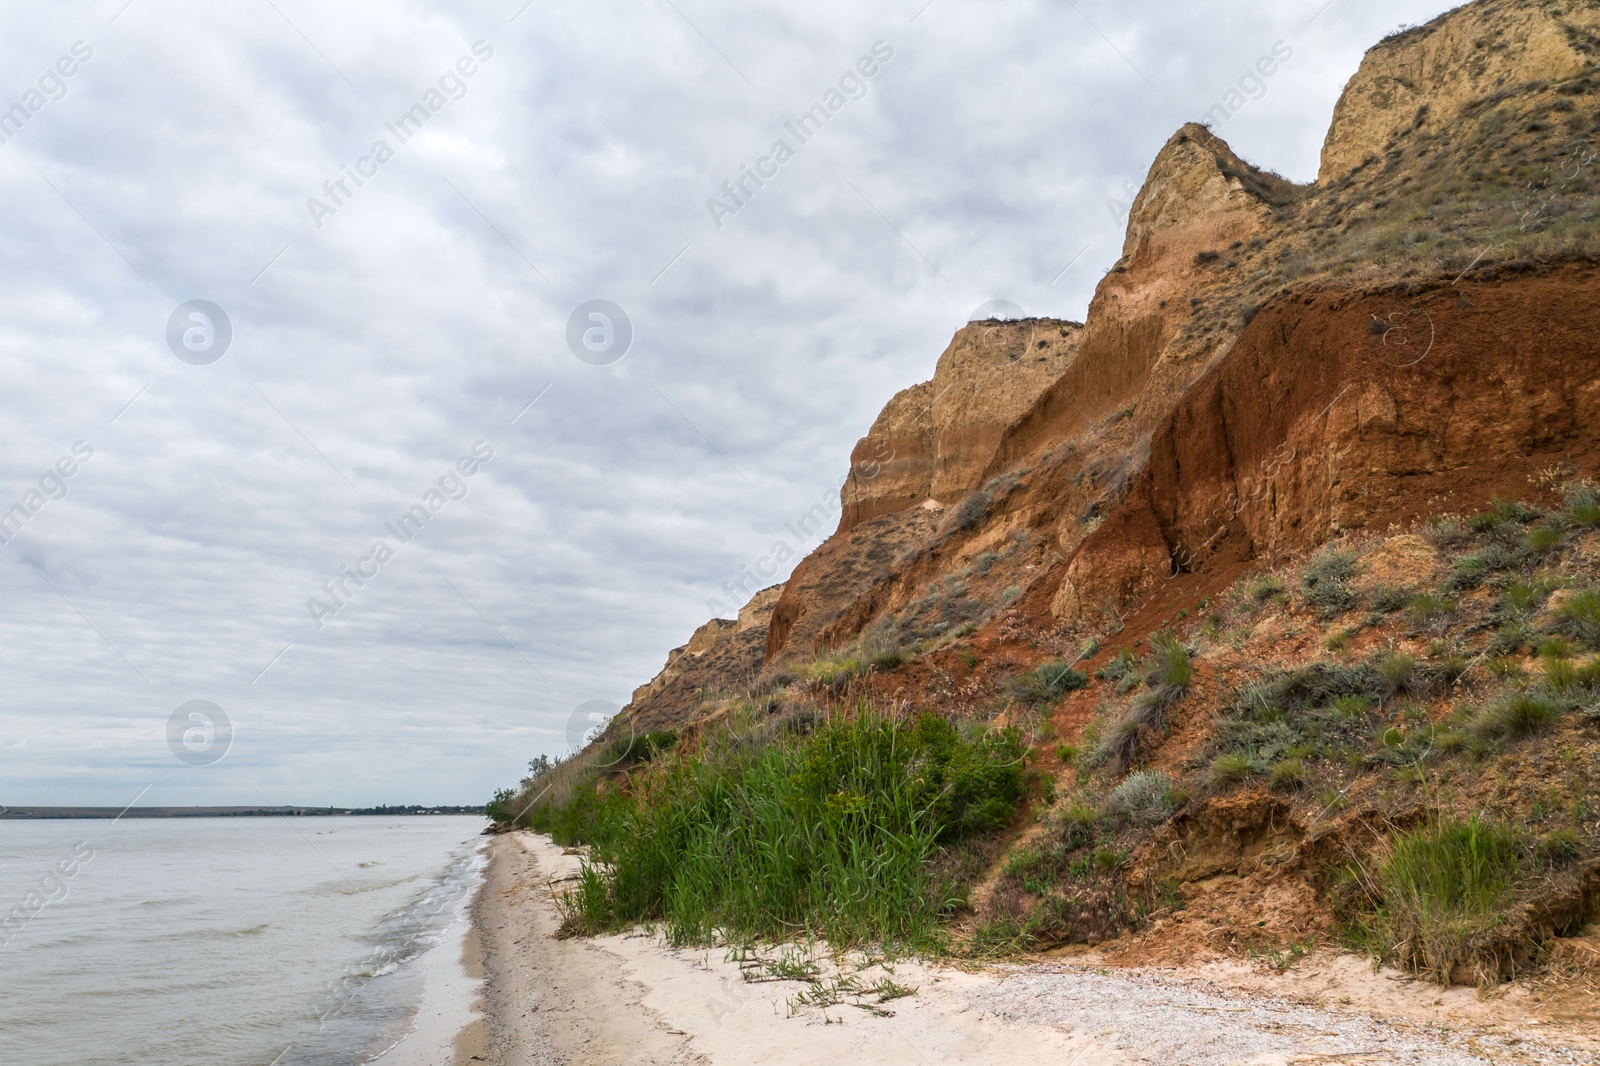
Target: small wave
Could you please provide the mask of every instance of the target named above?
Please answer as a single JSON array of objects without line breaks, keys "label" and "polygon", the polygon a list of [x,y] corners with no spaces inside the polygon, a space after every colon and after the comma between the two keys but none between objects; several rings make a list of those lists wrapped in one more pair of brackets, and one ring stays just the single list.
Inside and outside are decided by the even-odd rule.
[{"label": "small wave", "polygon": [[192,930],[169,935],[175,939],[200,939],[205,940],[230,939],[254,936],[264,933],[270,926],[267,922],[253,927],[237,930]]},{"label": "small wave", "polygon": [[386,880],[357,882],[346,879],[324,882],[312,891],[318,894],[329,894],[349,896],[358,895],[395,888],[421,879],[423,875],[414,874],[406,877]]}]

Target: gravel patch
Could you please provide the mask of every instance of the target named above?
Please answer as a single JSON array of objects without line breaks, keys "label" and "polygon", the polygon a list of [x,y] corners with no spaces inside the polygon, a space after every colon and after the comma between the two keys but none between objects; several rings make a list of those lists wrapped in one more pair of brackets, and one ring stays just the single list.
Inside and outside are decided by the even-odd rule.
[{"label": "gravel patch", "polygon": [[1503,1064],[1581,1064],[1589,1061],[1584,1055],[1504,1035],[1471,1030],[1394,1025],[1362,1013],[1338,1013],[1275,998],[1238,993],[1207,982],[1185,981],[1134,971],[1113,976],[1104,971],[1033,966],[999,968],[1000,979],[970,994],[970,1009],[995,1017],[1077,1031],[1130,1057],[1127,1061],[1172,1066],[1233,1066],[1248,1063],[1381,1063],[1399,1066],[1499,1066]]}]

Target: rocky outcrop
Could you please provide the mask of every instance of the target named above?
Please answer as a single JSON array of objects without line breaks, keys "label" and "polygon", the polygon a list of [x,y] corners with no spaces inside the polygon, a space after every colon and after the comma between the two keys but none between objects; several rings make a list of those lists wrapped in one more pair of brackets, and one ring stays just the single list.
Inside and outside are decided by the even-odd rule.
[{"label": "rocky outcrop", "polygon": [[1382,157],[1421,129],[1450,124],[1465,108],[1530,83],[1564,81],[1591,69],[1600,58],[1600,6],[1589,0],[1480,0],[1388,38],[1370,50],[1337,103],[1322,154],[1318,183],[1327,186],[1346,177],[1368,160]]},{"label": "rocky outcrop", "polygon": [[906,510],[930,499],[943,503],[955,502],[978,487],[1006,430],[1075,359],[1083,326],[1078,323],[1048,319],[1026,319],[1018,321],[990,320],[972,322],[957,332],[939,359],[933,379],[904,390],[891,399],[851,454],[851,472],[841,491],[841,533],[877,516]]},{"label": "rocky outcrop", "polygon": [[1286,227],[1278,205],[1293,200],[1300,191],[1288,181],[1249,165],[1203,126],[1187,124],[1159,152],[1131,209],[1122,258],[1097,287],[1084,327],[1079,358],[1006,430],[985,473],[993,475],[1085,430],[1119,409],[1130,408],[1140,425],[1154,425],[1215,353],[1225,349],[1237,335],[1250,294],[1238,292],[1241,276],[1260,268],[1265,240]]},{"label": "rocky outcrop", "polygon": [[759,592],[739,610],[737,619],[714,618],[697,629],[687,644],[669,651],[666,665],[650,682],[635,689],[623,715],[637,733],[679,727],[704,701],[722,695],[755,678],[764,664],[767,630],[783,586],[772,586]]}]

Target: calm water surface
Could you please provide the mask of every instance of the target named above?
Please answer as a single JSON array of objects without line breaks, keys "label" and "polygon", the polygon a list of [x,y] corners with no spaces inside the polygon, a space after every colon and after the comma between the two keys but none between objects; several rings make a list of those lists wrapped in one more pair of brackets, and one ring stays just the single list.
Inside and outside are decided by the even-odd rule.
[{"label": "calm water surface", "polygon": [[0,933],[0,1062],[9,1066],[82,1066],[104,1063],[252,1066],[340,1066],[370,1061],[407,1032],[421,988],[413,961],[462,920],[481,877],[480,819],[465,817],[319,817],[0,822],[0,917],[14,916]]}]

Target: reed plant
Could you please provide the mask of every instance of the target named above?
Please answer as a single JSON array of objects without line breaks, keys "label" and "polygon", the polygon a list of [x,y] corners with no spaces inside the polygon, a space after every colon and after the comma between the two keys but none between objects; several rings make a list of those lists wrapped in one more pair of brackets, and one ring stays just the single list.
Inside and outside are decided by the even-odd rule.
[{"label": "reed plant", "polygon": [[565,898],[565,929],[581,934],[657,921],[674,945],[814,936],[839,945],[880,945],[889,950],[933,950],[939,938],[940,921],[961,897],[960,887],[938,873],[940,851],[970,836],[993,833],[1007,824],[1024,795],[1023,742],[1015,730],[990,731],[969,740],[943,718],[892,719],[864,709],[751,745],[732,733],[715,736],[695,754],[668,758],[631,782],[631,792],[604,806],[589,835],[590,852],[578,889]]}]

